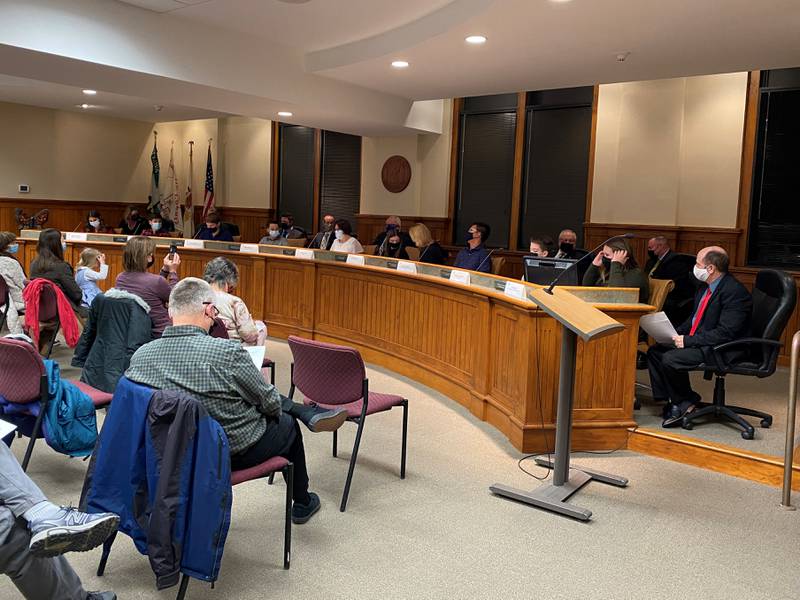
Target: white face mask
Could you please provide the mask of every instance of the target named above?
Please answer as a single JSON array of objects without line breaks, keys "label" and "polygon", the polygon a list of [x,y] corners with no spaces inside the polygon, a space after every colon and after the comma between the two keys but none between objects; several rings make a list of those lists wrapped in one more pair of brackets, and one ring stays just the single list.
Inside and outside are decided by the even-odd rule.
[{"label": "white face mask", "polygon": [[269,237],[273,239],[277,238],[279,236],[280,232],[279,230],[269,230],[268,233]]},{"label": "white face mask", "polygon": [[335,230],[335,236],[337,240],[341,240],[344,235],[344,232],[341,230]]},{"label": "white face mask", "polygon": [[161,229],[162,223],[160,222],[151,222],[150,224],[151,228],[155,233],[157,231]]},{"label": "white face mask", "polygon": [[99,228],[100,226],[100,221],[98,220],[90,220],[89,223],[93,228]]},{"label": "white face mask", "polygon": [[706,282],[711,274],[704,268],[698,267],[696,264],[693,268],[693,274],[698,280],[702,282]]}]

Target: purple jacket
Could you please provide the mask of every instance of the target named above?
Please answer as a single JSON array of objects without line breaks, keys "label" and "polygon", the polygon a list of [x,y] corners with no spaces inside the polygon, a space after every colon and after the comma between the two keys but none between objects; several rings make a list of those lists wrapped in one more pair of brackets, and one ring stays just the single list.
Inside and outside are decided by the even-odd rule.
[{"label": "purple jacket", "polygon": [[178,275],[172,271],[167,278],[148,272],[126,272],[118,274],[115,284],[115,288],[140,296],[150,307],[150,317],[152,321],[152,338],[160,338],[165,328],[172,324],[166,307],[172,287],[178,282]]}]

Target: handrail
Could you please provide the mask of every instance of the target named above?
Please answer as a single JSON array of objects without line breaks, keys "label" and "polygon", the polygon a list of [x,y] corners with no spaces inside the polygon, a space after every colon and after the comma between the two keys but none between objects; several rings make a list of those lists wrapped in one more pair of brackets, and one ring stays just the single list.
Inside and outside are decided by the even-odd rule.
[{"label": "handrail", "polygon": [[800,358],[800,330],[793,335],[791,351],[789,387],[789,396],[787,410],[787,418],[784,463],[784,474],[781,506],[788,510],[796,510],[791,504],[791,500],[794,444],[797,398],[798,376],[798,370]]}]

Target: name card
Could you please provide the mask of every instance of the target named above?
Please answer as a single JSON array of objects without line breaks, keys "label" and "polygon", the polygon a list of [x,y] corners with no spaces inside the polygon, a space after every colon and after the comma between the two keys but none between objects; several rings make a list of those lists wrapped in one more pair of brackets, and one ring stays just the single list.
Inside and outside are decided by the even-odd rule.
[{"label": "name card", "polygon": [[259,248],[258,244],[248,243],[242,243],[239,248],[239,252],[246,253],[259,253]]},{"label": "name card", "polygon": [[471,284],[470,283],[470,274],[468,271],[458,270],[451,270],[449,280],[451,281],[467,285]]},{"label": "name card", "polygon": [[186,239],[183,244],[185,248],[194,249],[204,249],[204,241],[197,239]]},{"label": "name card", "polygon": [[66,232],[66,241],[73,242],[87,242],[87,233],[77,232]]},{"label": "name card", "polygon": [[113,242],[118,243],[126,243],[129,238],[129,236],[114,236],[112,239]]},{"label": "name card", "polygon": [[355,254],[348,254],[347,256],[346,263],[352,265],[365,266],[365,258],[363,255]]},{"label": "name card", "polygon": [[525,286],[518,282],[508,281],[505,283],[504,294],[510,297],[522,300],[526,300]]},{"label": "name card", "polygon": [[310,249],[304,248],[299,248],[295,250],[294,256],[299,259],[312,260],[314,259],[314,251]]},{"label": "name card", "polygon": [[413,262],[403,261],[399,261],[397,265],[397,271],[407,273],[413,274],[417,274],[417,270],[416,266]]}]

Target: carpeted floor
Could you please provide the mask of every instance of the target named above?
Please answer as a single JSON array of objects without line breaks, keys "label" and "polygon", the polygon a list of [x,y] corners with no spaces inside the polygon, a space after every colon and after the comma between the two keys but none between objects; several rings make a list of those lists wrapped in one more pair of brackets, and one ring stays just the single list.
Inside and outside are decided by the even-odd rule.
[{"label": "carpeted floor", "polygon": [[[340,438],[340,459],[330,456],[330,434],[305,434],[312,488],[322,497],[323,510],[306,525],[294,526],[292,566],[288,572],[281,569],[283,482],[271,488],[258,481],[236,487],[231,526],[219,580],[215,589],[193,580],[187,598],[249,599],[282,598],[325,599],[578,599],[673,598],[790,600],[800,598],[800,582],[796,567],[800,562],[800,513],[779,509],[779,490],[679,464],[625,452],[608,455],[576,455],[576,463],[629,477],[632,484],[625,490],[591,482],[572,501],[593,511],[593,521],[581,523],[491,496],[487,486],[498,481],[528,489],[540,484],[516,468],[520,456],[500,434],[439,393],[379,368],[369,368],[371,388],[405,395],[410,401],[408,477],[404,482],[398,478],[401,411],[368,418],[347,512],[337,512],[355,427],[347,424]],[[117,541],[104,578],[93,576],[100,550],[69,557],[89,589],[114,589],[122,599],[173,598],[177,589],[157,593],[146,557],[140,556],[124,535]],[[29,473],[54,501],[66,503],[78,500],[86,464],[57,455],[41,444],[35,452]],[[286,344],[274,340],[269,353],[278,363],[278,388],[287,392],[290,355]],[[9,579],[1,578],[0,599],[17,597]],[[527,467],[539,476],[545,473],[529,463]]]}]

